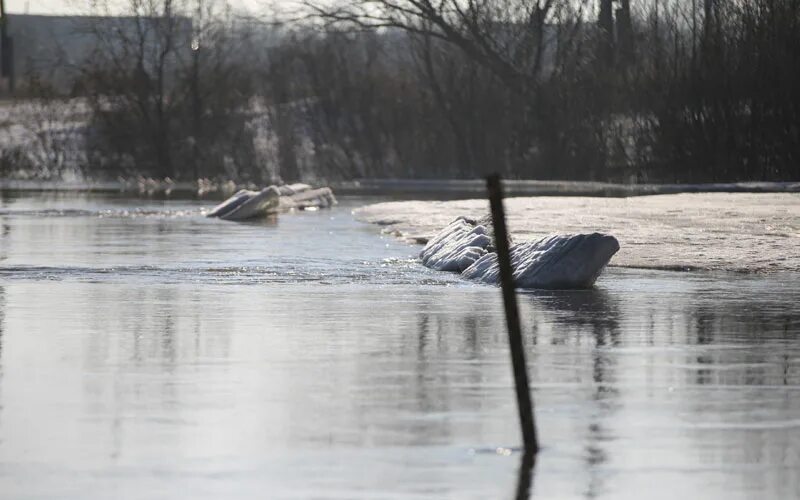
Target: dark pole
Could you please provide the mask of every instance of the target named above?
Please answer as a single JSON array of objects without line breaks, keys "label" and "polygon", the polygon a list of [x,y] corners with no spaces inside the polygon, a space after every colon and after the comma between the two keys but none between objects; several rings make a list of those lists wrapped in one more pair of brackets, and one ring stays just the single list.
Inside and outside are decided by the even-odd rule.
[{"label": "dark pole", "polygon": [[517,486],[514,497],[517,500],[529,500],[533,481],[536,454],[526,450],[523,454],[521,458],[518,474],[518,479]]},{"label": "dark pole", "polygon": [[195,182],[200,178],[199,165],[199,144],[201,133],[201,118],[202,120],[199,75],[201,42],[202,18],[202,1],[198,0],[197,5],[196,17],[193,21],[193,37],[191,42],[192,56],[193,56],[192,63],[191,88],[192,96],[192,133],[193,137],[192,148],[192,154],[193,174]]},{"label": "dark pole", "polygon": [[4,0],[0,0],[0,73],[4,77],[8,78],[9,93],[13,95],[14,91],[14,81],[13,40],[8,34],[8,21],[5,9]]},{"label": "dark pole", "polygon": [[500,177],[497,173],[487,177],[487,186],[490,202],[495,239],[507,325],[519,415],[525,451],[526,455],[538,453],[538,444],[531,399],[515,289],[513,279],[503,203],[503,195]]}]

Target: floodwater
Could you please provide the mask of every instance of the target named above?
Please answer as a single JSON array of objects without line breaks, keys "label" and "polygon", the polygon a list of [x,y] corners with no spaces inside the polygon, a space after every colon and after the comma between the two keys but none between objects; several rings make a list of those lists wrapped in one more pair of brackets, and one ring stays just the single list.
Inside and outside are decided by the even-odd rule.
[{"label": "floodwater", "polygon": [[519,433],[499,290],[426,269],[413,260],[418,249],[381,236],[378,228],[354,221],[350,210],[371,199],[344,199],[334,210],[289,214],[255,225],[205,219],[199,210],[210,202],[141,200],[97,195],[3,194],[0,200],[0,498],[59,498],[492,499],[513,498],[530,483],[531,498],[799,498],[800,488],[800,277],[697,274],[609,269],[590,291],[529,293],[519,297],[542,450],[532,475],[520,474]]}]

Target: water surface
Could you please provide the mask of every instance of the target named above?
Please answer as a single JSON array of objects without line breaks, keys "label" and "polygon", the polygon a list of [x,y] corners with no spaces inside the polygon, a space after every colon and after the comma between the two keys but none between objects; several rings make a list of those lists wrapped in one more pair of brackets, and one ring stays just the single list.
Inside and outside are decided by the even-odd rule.
[{"label": "water surface", "polygon": [[[380,235],[378,228],[355,222],[349,211],[371,199],[346,198],[334,210],[289,214],[257,224],[239,224],[202,217],[208,202],[128,199],[113,196],[3,193],[0,203],[0,498],[289,498],[362,499],[513,498],[518,486],[519,454],[507,451],[520,443],[499,290],[422,268],[413,258],[419,249]],[[611,268],[590,291],[529,293],[519,298],[542,445],[531,488],[533,498],[800,498],[800,280],[797,275],[747,276],[620,270]]]}]

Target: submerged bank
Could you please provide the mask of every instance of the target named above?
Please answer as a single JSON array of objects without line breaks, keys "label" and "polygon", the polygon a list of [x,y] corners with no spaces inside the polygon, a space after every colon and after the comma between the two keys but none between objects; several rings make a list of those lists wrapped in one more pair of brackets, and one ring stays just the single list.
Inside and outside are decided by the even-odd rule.
[{"label": "submerged bank", "polygon": [[[509,198],[505,201],[511,236],[523,240],[537,239],[552,234],[599,232],[615,235],[622,248],[609,265],[622,267],[685,270],[710,270],[748,272],[800,271],[800,193],[686,193],[628,198],[561,197],[537,197]],[[363,221],[384,226],[385,231],[407,240],[423,243],[459,215],[478,216],[488,213],[488,201],[480,199],[450,201],[403,201],[374,204],[355,210],[356,217]]]},{"label": "submerged bank", "polygon": [[[506,180],[503,185],[508,196],[558,196],[627,197],[666,194],[723,192],[728,193],[800,193],[800,182],[751,182],[684,184],[628,184],[580,181]],[[203,178],[192,181],[179,181],[147,178],[140,176],[101,181],[81,178],[77,173],[74,178],[51,180],[0,178],[0,189],[19,191],[114,192],[150,195],[154,194],[199,195],[217,194],[225,198],[241,188],[256,189],[256,183]],[[337,193],[349,195],[399,196],[407,199],[412,197],[430,199],[434,197],[451,199],[481,197],[485,195],[485,183],[482,179],[385,179],[376,178],[347,181],[329,181],[322,179],[305,179],[312,184],[326,183]]]}]

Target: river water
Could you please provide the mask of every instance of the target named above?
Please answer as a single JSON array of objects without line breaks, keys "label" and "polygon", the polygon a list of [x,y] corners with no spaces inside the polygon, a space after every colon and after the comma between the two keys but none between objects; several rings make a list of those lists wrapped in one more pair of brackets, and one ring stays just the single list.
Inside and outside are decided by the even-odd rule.
[{"label": "river water", "polygon": [[[364,499],[512,498],[530,479],[520,474],[519,433],[499,290],[423,268],[414,258],[419,249],[380,235],[379,228],[354,221],[350,210],[378,199],[345,198],[334,210],[289,214],[261,223],[241,224],[203,218],[201,211],[209,202],[141,200],[102,195],[3,193],[0,202],[0,498],[193,498]],[[520,305],[542,450],[530,481],[531,498],[799,498],[800,489],[800,278],[796,275],[750,276],[639,271],[609,268],[592,291],[524,293]]]}]

